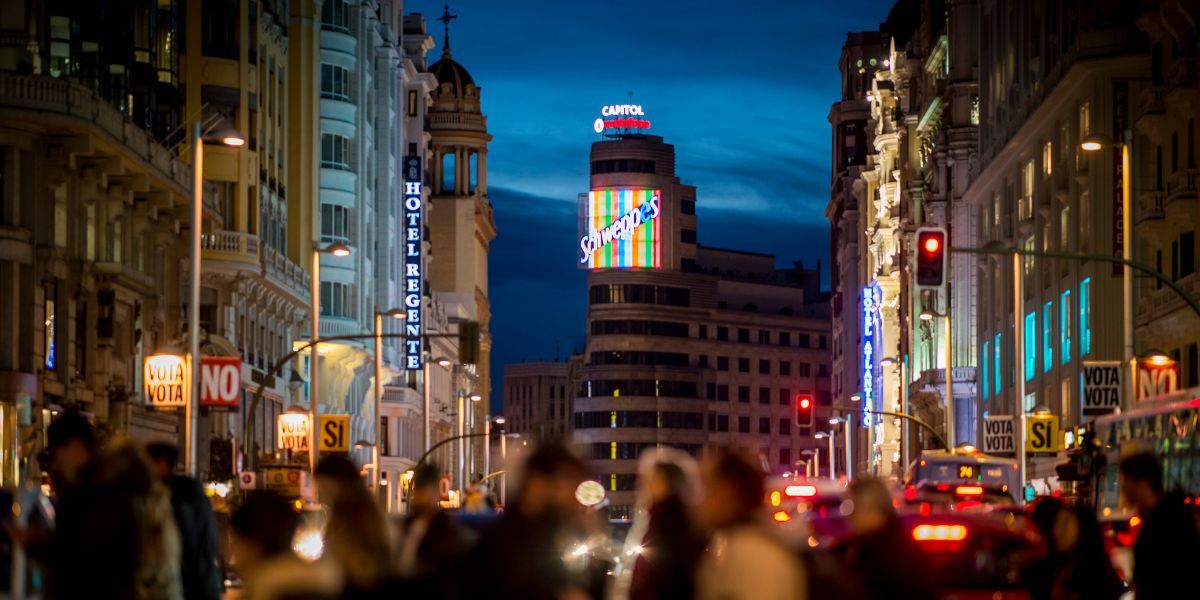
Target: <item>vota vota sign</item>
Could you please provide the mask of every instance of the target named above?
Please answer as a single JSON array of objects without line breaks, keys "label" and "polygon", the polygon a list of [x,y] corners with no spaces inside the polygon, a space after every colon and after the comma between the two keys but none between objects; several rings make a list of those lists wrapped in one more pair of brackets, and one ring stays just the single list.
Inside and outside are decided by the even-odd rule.
[{"label": "vota vota sign", "polygon": [[405,369],[418,370],[422,368],[423,286],[423,236],[422,159],[418,156],[404,156],[404,196],[403,200],[404,230],[403,244],[404,264],[403,289],[402,298],[406,313],[404,347],[402,363]]},{"label": "vota vota sign", "polygon": [[593,269],[622,268],[661,268],[661,191],[656,189],[613,189],[590,191],[579,210],[581,219],[578,263],[582,268]]}]

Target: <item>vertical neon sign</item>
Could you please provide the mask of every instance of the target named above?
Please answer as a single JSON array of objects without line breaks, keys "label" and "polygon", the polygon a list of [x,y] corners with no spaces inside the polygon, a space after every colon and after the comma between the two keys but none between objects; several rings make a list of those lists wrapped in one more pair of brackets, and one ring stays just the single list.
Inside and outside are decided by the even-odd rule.
[{"label": "vertical neon sign", "polygon": [[874,368],[875,358],[875,304],[874,285],[864,287],[862,292],[863,316],[863,335],[862,392],[864,411],[862,418],[862,427],[871,427],[872,417],[868,411],[876,409],[874,400],[875,394],[875,372]]},{"label": "vertical neon sign", "polygon": [[423,269],[423,234],[422,161],[419,156],[404,156],[404,219],[405,223],[404,244],[404,277],[403,300],[406,313],[403,366],[407,370],[421,370],[422,332]]}]

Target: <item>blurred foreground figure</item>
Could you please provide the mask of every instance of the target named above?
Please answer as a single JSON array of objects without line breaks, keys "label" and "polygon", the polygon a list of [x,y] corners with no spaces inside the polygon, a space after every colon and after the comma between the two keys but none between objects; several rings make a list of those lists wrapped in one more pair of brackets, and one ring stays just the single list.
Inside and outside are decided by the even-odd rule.
[{"label": "blurred foreground figure", "polygon": [[696,482],[692,480],[695,465],[691,458],[684,453],[663,451],[662,456],[655,448],[644,455],[640,482],[641,502],[646,508],[646,527],[632,530],[630,535],[644,531],[639,543],[630,550],[636,557],[633,567],[629,593],[630,600],[690,599],[695,596],[694,582],[695,568],[705,547],[703,537],[698,534],[693,522],[692,504]]},{"label": "blurred foreground figure", "polygon": [[416,470],[413,476],[409,496],[408,514],[400,524],[398,560],[400,574],[412,585],[411,592],[415,596],[429,598],[450,595],[450,590],[456,587],[457,567],[466,549],[463,533],[455,519],[441,509],[439,505],[439,494],[440,470],[436,466],[427,464]]},{"label": "blurred foreground figure", "polygon": [[764,503],[764,476],[760,467],[751,458],[729,453],[707,462],[702,469],[703,496],[699,512],[700,522],[712,530],[712,538],[697,570],[696,597],[705,600],[791,600],[807,598],[807,573],[800,559],[777,535],[766,520]]},{"label": "blurred foreground figure", "polygon": [[882,481],[873,478],[855,479],[849,488],[854,511],[850,514],[850,525],[853,535],[845,548],[848,574],[855,582],[863,600],[931,600],[936,597],[928,570],[910,536],[901,525],[896,515],[889,490]]},{"label": "blurred foreground figure", "polygon": [[1142,522],[1134,547],[1133,581],[1137,600],[1194,597],[1197,592],[1190,575],[1200,557],[1200,541],[1194,512],[1177,493],[1164,493],[1162,469],[1154,455],[1149,453],[1139,453],[1122,458],[1120,465],[1120,490],[1128,505],[1136,510]]},{"label": "blurred foreground figure", "polygon": [[567,563],[578,556],[578,526],[583,508],[575,498],[576,487],[588,476],[585,465],[560,444],[547,444],[537,449],[529,458],[525,466],[517,500],[501,517],[499,521],[484,533],[474,551],[469,555],[462,580],[467,598],[495,598],[531,600],[561,600],[587,598],[587,576],[569,569]]},{"label": "blurred foreground figure", "polygon": [[319,495],[328,506],[329,516],[325,529],[325,558],[334,560],[344,576],[344,599],[354,599],[384,597],[395,593],[391,556],[392,545],[385,515],[367,488],[358,468],[351,460],[343,456],[332,455],[322,458],[316,469]]},{"label": "blurred foreground figure", "polygon": [[95,433],[86,418],[76,412],[67,412],[50,425],[48,435],[51,474],[56,496],[56,527],[49,551],[47,597],[54,599],[96,598],[125,598],[137,600],[182,600],[179,539],[171,513],[168,491],[156,479],[144,454],[128,440],[113,440],[98,451]]},{"label": "blurred foreground figure", "polygon": [[169,492],[172,511],[182,545],[181,570],[184,600],[216,600],[221,597],[223,577],[218,554],[218,542],[215,517],[211,504],[199,482],[188,476],[177,473],[178,448],[172,444],[159,442],[148,444],[146,448],[157,478],[166,486]]},{"label": "blurred foreground figure", "polygon": [[341,594],[341,577],[332,561],[320,560],[311,563],[303,561],[292,552],[293,540],[300,519],[291,504],[273,492],[252,491],[231,517],[232,550],[236,568],[246,583],[243,600],[336,600]]},{"label": "blurred foreground figure", "polygon": [[1055,498],[1047,498],[1039,502],[1034,508],[1031,520],[1046,541],[1047,551],[1045,558],[1035,568],[1029,582],[1030,591],[1034,600],[1064,600],[1080,598],[1100,600],[1115,600],[1125,593],[1124,586],[1114,569],[1105,547],[1099,524],[1093,512],[1087,507],[1067,507]]}]

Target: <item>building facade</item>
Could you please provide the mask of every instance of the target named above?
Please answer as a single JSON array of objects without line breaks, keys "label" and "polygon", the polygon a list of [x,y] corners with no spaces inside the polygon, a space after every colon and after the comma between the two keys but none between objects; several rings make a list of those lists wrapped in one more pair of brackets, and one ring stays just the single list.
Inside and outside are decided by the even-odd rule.
[{"label": "building facade", "polygon": [[579,386],[579,368],[582,364],[582,356],[577,360],[558,362],[536,362],[507,365],[504,372],[503,387],[505,431],[537,442],[552,440],[570,442],[573,426],[573,398]]},{"label": "building facade", "polygon": [[[803,452],[821,446],[812,436],[828,426],[830,397],[828,296],[819,289],[819,272],[797,265],[777,270],[774,256],[707,247],[697,244],[696,188],[681,183],[675,172],[675,149],[656,135],[624,134],[592,144],[590,193],[581,199],[588,217],[581,230],[580,263],[589,265],[588,280],[587,344],[573,403],[573,441],[609,491],[611,519],[630,518],[634,506],[638,456],[650,448],[675,447],[696,456],[723,448],[753,451],[776,473],[796,471]],[[819,405],[815,428],[798,428],[793,401],[804,394]],[[635,211],[642,218],[628,238],[604,241],[614,223],[633,219]]]}]

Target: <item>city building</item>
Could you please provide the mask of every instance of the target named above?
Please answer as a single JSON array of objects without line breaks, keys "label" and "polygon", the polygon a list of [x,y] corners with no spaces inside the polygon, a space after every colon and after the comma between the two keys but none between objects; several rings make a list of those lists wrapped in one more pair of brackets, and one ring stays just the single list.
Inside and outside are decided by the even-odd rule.
[{"label": "city building", "polygon": [[533,362],[507,365],[504,372],[503,387],[505,431],[538,442],[549,440],[570,442],[573,425],[573,399],[579,386],[579,371],[584,358],[580,355],[568,361],[550,362]]},{"label": "city building", "polygon": [[[812,437],[830,426],[828,294],[820,291],[818,270],[805,269],[799,262],[788,268],[776,268],[774,256],[698,245],[695,187],[683,184],[675,173],[675,148],[658,136],[623,132],[592,144],[590,193],[582,195],[579,263],[588,269],[587,343],[573,404],[573,441],[609,491],[610,519],[629,519],[634,506],[637,459],[645,450],[671,446],[697,456],[720,449],[744,449],[758,455],[777,474],[802,470],[805,453],[822,452],[827,446]],[[801,395],[818,406],[815,427],[799,428],[793,402]]]},{"label": "city building", "polygon": [[[181,413],[153,412],[142,396],[142,358],[158,349],[177,342],[184,328],[184,286],[163,283],[184,281],[187,257],[186,230],[192,204],[192,171],[169,141],[186,122],[181,97],[181,3],[155,0],[44,4],[6,0],[0,3],[0,282],[0,484],[12,486],[39,472],[34,458],[45,442],[42,432],[53,416],[70,407],[91,414],[104,429],[126,431],[137,440],[177,434]],[[214,195],[203,197],[206,216],[221,219]]]}]

